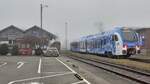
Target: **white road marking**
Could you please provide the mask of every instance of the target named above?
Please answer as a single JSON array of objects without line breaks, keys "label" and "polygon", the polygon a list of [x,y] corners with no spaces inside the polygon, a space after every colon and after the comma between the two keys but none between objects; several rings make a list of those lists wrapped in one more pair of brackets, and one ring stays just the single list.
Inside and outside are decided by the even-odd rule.
[{"label": "white road marking", "polygon": [[8,84],[19,83],[17,82],[29,81],[37,79],[49,78],[59,76],[71,74],[73,74],[73,72],[69,72],[67,73],[59,74],[47,76],[40,77],[36,77],[25,79],[17,80],[9,82]]},{"label": "white road marking", "polygon": [[[76,71],[71,68],[67,65],[57,58],[56,59],[65,66],[71,71],[74,73],[78,73]],[[88,84],[92,84],[88,81],[83,77],[83,81],[84,81]]]},{"label": "white road marking", "polygon": [[7,62],[4,62],[4,63],[0,65],[0,67],[1,67],[7,64]]},{"label": "white road marking", "polygon": [[41,72],[44,73],[69,73],[67,72]]},{"label": "white road marking", "polygon": [[22,67],[24,64],[24,62],[17,62],[18,67],[17,65],[17,67],[18,69]]},{"label": "white road marking", "polygon": [[83,77],[83,81],[84,81],[88,84],[92,84],[84,78]]},{"label": "white road marking", "polygon": [[41,73],[41,67],[42,59],[40,57],[38,69],[38,73]]},{"label": "white road marking", "polygon": [[65,66],[71,71],[74,73],[78,73],[76,72],[71,68],[60,60],[56,58],[57,60]]},{"label": "white road marking", "polygon": [[86,81],[78,81],[80,82],[71,83],[74,84],[84,83]]},{"label": "white road marking", "polygon": [[44,83],[35,82],[32,82],[28,83],[22,83],[25,84],[42,84]]}]

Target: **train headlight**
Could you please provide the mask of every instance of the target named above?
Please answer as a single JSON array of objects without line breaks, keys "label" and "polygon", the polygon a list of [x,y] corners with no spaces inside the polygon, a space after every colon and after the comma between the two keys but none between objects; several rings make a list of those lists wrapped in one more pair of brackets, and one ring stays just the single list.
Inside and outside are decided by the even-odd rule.
[{"label": "train headlight", "polygon": [[136,46],[136,50],[140,50],[140,46]]},{"label": "train headlight", "polygon": [[127,50],[128,46],[126,44],[124,45],[123,46],[123,50]]}]

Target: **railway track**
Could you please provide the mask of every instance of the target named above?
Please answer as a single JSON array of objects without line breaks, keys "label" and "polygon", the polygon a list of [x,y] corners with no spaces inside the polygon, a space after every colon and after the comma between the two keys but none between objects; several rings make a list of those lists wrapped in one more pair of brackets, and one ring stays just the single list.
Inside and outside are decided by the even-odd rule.
[{"label": "railway track", "polygon": [[67,56],[75,60],[77,60],[81,62],[83,62],[90,65],[100,68],[105,70],[116,74],[127,78],[131,80],[135,81],[142,84],[150,84],[150,73],[148,73],[140,71],[133,69],[123,66],[112,64],[108,62],[98,61],[91,59],[81,57],[73,56]]}]

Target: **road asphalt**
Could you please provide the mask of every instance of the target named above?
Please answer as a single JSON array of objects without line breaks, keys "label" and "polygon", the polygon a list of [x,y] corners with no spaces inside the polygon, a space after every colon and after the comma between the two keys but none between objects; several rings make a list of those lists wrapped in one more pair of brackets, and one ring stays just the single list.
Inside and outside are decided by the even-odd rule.
[{"label": "road asphalt", "polygon": [[[0,84],[139,84],[135,82],[119,76],[109,72],[90,65],[74,60],[69,58],[65,56],[55,57],[48,57],[30,56],[0,56]],[[80,75],[83,80],[80,80],[80,76],[79,78],[77,77],[79,75]],[[78,74],[77,76],[74,75],[77,74]]]},{"label": "road asphalt", "polygon": [[76,72],[69,67],[58,58],[60,57],[47,57],[29,56],[1,56],[0,59],[0,84],[78,84],[76,83],[81,82],[83,84],[87,84],[86,81],[82,80],[80,80],[73,74],[76,74]]}]

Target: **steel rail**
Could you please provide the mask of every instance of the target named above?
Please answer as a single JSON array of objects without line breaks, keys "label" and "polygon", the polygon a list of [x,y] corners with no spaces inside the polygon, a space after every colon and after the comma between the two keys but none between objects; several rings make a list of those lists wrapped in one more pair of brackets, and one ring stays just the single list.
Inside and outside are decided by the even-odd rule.
[{"label": "steel rail", "polygon": [[133,69],[123,66],[112,64],[111,64],[108,62],[104,62],[91,59],[83,58],[84,57],[70,56],[66,56],[71,58],[73,58],[71,59],[77,60],[81,62],[83,62],[90,65],[100,68],[105,70],[116,74],[127,78],[140,83],[145,84],[150,84],[150,73],[147,73],[143,72]]}]

